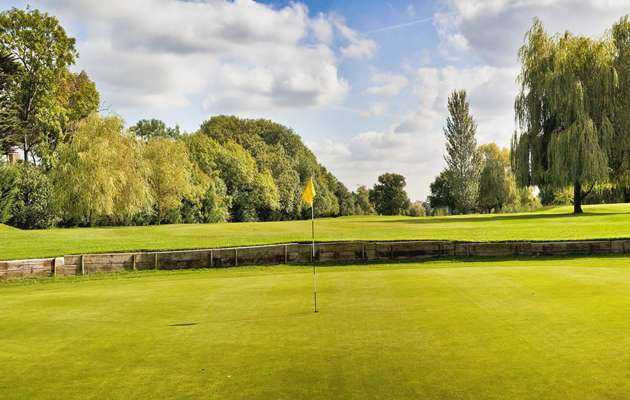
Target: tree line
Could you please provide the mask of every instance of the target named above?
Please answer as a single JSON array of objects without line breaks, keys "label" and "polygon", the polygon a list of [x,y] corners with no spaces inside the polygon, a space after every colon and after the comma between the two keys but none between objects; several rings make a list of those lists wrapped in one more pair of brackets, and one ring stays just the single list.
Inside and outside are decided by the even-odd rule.
[{"label": "tree line", "polygon": [[321,217],[360,214],[419,214],[421,210],[410,202],[404,189],[405,178],[396,174],[384,174],[371,190],[362,185],[353,193],[324,167],[291,129],[271,121],[243,119],[232,116],[215,116],[202,123],[197,131],[188,134],[157,119],[142,120],[127,129],[120,117],[101,114],[99,92],[86,72],[74,73],[69,69],[76,61],[75,39],[68,36],[55,17],[34,9],[14,9],[0,13],[0,148],[4,154],[19,148],[24,161],[16,164],[0,164],[0,222],[24,228],[46,228],[52,226],[74,226],[282,220],[305,218],[310,214],[300,200],[301,191],[308,179],[313,176],[317,192],[314,203],[315,215]]},{"label": "tree line", "polygon": [[[476,125],[470,111],[465,91],[455,91],[448,99],[449,116],[444,129],[446,140],[446,168],[431,185],[430,207],[457,213],[528,210],[540,205],[573,203],[574,213],[581,213],[583,203],[630,202],[630,19],[626,16],[615,23],[610,31],[599,40],[571,34],[549,35],[540,21],[535,20],[518,54],[521,65],[518,81],[520,89],[515,102],[515,114],[519,130],[514,133],[510,150],[498,148],[494,143],[478,147],[475,137]],[[537,200],[533,195],[531,187],[538,188]]]}]

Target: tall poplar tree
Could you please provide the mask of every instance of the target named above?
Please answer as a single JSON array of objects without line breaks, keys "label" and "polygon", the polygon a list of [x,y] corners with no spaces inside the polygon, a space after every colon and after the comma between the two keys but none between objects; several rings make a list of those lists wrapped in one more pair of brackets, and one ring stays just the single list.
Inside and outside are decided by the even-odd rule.
[{"label": "tall poplar tree", "polygon": [[462,213],[468,213],[475,209],[478,195],[479,177],[481,164],[479,155],[477,151],[476,130],[476,124],[470,113],[466,92],[462,90],[453,92],[448,98],[448,109],[449,113],[444,130],[446,138],[446,151],[445,159],[447,166],[447,177],[452,193],[455,208]]},{"label": "tall poplar tree", "polygon": [[525,42],[519,51],[521,70],[519,77],[520,90],[515,103],[516,118],[522,133],[513,137],[513,166],[519,183],[526,185],[550,186],[559,188],[573,186],[574,213],[581,213],[583,200],[597,183],[608,181],[614,129],[611,120],[614,108],[614,99],[618,78],[614,65],[614,47],[611,41],[606,39],[598,40],[573,35],[568,32],[560,36],[550,37],[545,31],[540,21],[536,20],[526,36]]}]

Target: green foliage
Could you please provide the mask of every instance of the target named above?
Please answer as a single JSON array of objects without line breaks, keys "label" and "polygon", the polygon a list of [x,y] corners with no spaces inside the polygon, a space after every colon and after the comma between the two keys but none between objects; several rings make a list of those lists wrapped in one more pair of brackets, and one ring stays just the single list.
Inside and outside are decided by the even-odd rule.
[{"label": "green foliage", "polygon": [[11,131],[17,126],[19,122],[16,110],[12,106],[11,94],[9,89],[13,80],[19,69],[19,65],[14,56],[6,50],[0,48],[0,152],[6,153],[15,143],[15,138]]},{"label": "green foliage", "polygon": [[142,155],[148,166],[147,182],[149,186],[158,224],[167,221],[167,213],[177,211],[185,197],[194,198],[201,195],[193,184],[193,165],[189,158],[186,146],[183,142],[162,138],[154,138],[143,144]]},{"label": "green foliage", "polygon": [[68,66],[74,63],[77,53],[75,49],[75,40],[67,35],[56,18],[36,10],[21,10],[14,8],[0,13],[0,47],[8,52],[18,64],[19,68],[7,90],[8,96],[4,106],[11,111],[11,128],[2,130],[2,140],[5,145],[21,145],[26,156],[38,148],[40,157],[49,157],[52,147],[59,141],[66,118],[66,111],[59,92]]},{"label": "green foliage", "polygon": [[355,213],[358,215],[370,215],[376,213],[374,206],[371,202],[369,198],[369,191],[366,186],[362,185],[357,188],[356,192],[353,193],[354,200],[355,206]]},{"label": "green foliage", "polygon": [[476,207],[479,187],[480,159],[477,149],[476,134],[476,124],[470,113],[465,91],[455,91],[449,96],[448,103],[449,116],[444,131],[446,138],[446,153],[445,158],[447,166],[446,178],[448,179],[454,205],[459,212],[466,213],[473,211]]},{"label": "green foliage", "polygon": [[[347,215],[354,212],[353,200],[347,189],[337,179],[318,163],[314,155],[302,142],[299,136],[288,128],[268,120],[260,119],[242,119],[231,116],[219,116],[211,118],[203,123],[198,132],[216,141],[220,147],[230,147],[239,154],[238,158],[242,158],[250,173],[235,180],[240,175],[225,171],[226,164],[216,166],[227,186],[229,194],[234,197],[232,213],[237,220],[247,219],[276,220],[311,216],[301,203],[299,197],[302,189],[310,177],[314,177],[318,194],[315,199],[314,206],[316,216],[330,216]],[[242,197],[249,190],[239,190],[237,182],[248,182],[249,176],[259,174],[266,174],[265,170],[270,173],[273,181],[265,185],[270,191],[269,196],[255,197],[263,202],[256,205]],[[252,167],[249,158],[253,159],[256,167]],[[232,166],[229,171],[236,170]]]},{"label": "green foliage", "polygon": [[227,193],[227,188],[220,178],[217,177],[210,180],[207,188],[201,199],[199,208],[200,214],[196,222],[209,223],[224,222],[229,219],[231,203],[231,198]]},{"label": "green foliage", "polygon": [[70,126],[98,111],[100,100],[100,96],[95,84],[89,77],[85,71],[78,73],[74,73],[67,71],[64,74],[59,90],[59,96],[64,108],[66,112],[65,125]]},{"label": "green foliage", "polygon": [[169,127],[162,121],[157,119],[144,119],[137,122],[136,124],[129,128],[130,132],[140,139],[147,140],[155,138],[166,138],[177,139],[183,137],[179,127],[177,125],[175,128]]},{"label": "green foliage", "polygon": [[[141,149],[134,139],[123,134],[123,121],[116,117],[103,117],[93,114],[79,123],[73,136],[69,142],[61,144],[58,149],[58,160],[51,171],[56,196],[64,223],[71,224],[92,225],[100,221],[109,220],[121,223],[128,220],[136,214],[147,210],[152,203],[152,195],[146,180],[150,166],[143,160]],[[167,155],[172,158],[177,155]]]},{"label": "green foliage", "polygon": [[615,98],[615,110],[613,118],[614,132],[614,144],[610,161],[614,180],[618,186],[626,190],[626,193],[630,193],[630,73],[630,18],[627,15],[618,21],[612,28],[612,39],[615,49],[614,65],[618,78],[618,86]]},{"label": "green foliage", "polygon": [[537,19],[525,38],[525,43],[519,51],[521,70],[519,77],[521,88],[515,104],[516,115],[522,132],[520,136],[515,134],[513,142],[513,163],[519,183],[526,185],[552,186],[558,188],[570,185],[574,187],[575,213],[581,212],[582,199],[589,193],[581,191],[583,186],[591,186],[608,180],[611,161],[614,157],[613,146],[615,131],[612,124],[619,77],[615,65],[615,47],[609,38],[598,40],[572,35],[568,32],[561,36],[549,37],[540,22]]},{"label": "green foliage", "polygon": [[479,179],[479,191],[478,206],[483,210],[489,212],[493,210],[496,212],[501,211],[505,205],[515,202],[517,193],[516,185],[514,179],[511,175],[509,160],[509,151],[506,149],[501,150],[495,143],[490,143],[479,147],[483,165]]},{"label": "green foliage", "polygon": [[415,201],[410,204],[407,214],[408,216],[415,217],[425,216],[426,215],[426,211],[423,204],[419,201]]},{"label": "green foliage", "polygon": [[42,229],[51,227],[54,223],[56,219],[56,210],[53,193],[53,187],[49,179],[39,167],[26,163],[21,163],[17,168],[17,177],[15,181],[15,186],[16,194],[13,200],[13,205],[9,222],[10,225],[25,229]]},{"label": "green foliage", "polygon": [[18,167],[0,164],[0,223],[6,223],[11,218],[15,199],[18,194],[17,186],[18,172]]},{"label": "green foliage", "polygon": [[448,172],[445,170],[440,173],[430,185],[430,189],[431,193],[427,199],[432,210],[442,209],[453,210],[455,207],[455,203],[453,197],[453,193],[450,180],[448,178]]},{"label": "green foliage", "polygon": [[405,178],[401,175],[393,173],[387,173],[378,177],[378,183],[370,190],[369,194],[370,202],[374,204],[377,212],[382,215],[404,215],[408,211],[410,203],[409,199],[405,190],[406,183]]}]

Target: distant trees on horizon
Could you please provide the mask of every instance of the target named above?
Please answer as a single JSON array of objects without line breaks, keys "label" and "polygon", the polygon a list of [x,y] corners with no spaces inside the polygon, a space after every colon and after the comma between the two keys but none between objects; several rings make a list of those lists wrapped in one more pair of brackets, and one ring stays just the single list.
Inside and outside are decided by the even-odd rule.
[{"label": "distant trees on horizon", "polygon": [[427,202],[411,202],[405,190],[408,178],[393,172],[382,174],[372,188],[361,186],[352,192],[322,165],[292,129],[269,120],[220,115],[205,120],[195,132],[186,133],[157,119],[142,119],[127,129],[120,117],[100,115],[100,94],[85,70],[75,74],[69,70],[78,56],[74,39],[68,36],[55,17],[33,9],[13,9],[0,13],[0,152],[20,148],[24,161],[16,165],[0,164],[0,222],[26,228],[46,228],[52,226],[73,226],[290,220],[305,218],[310,214],[299,198],[307,179],[314,178],[317,194],[313,203],[316,217],[375,214],[416,216],[439,213],[506,212],[530,210],[544,205],[572,202],[577,214],[585,202],[630,201],[630,21],[627,16],[615,23],[609,34],[597,40],[571,34],[549,36],[539,21],[535,21],[518,53],[521,63],[520,90],[514,106],[520,131],[514,133],[510,150],[492,143],[479,145],[476,138],[477,127],[465,91],[454,91],[447,101],[448,117],[444,126],[446,167],[433,181]]}]

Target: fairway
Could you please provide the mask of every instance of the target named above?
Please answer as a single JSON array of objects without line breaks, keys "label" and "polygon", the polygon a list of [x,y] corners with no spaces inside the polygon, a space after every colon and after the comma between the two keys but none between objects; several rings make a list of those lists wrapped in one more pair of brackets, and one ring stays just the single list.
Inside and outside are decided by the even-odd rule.
[{"label": "fairway", "polygon": [[[316,239],[321,241],[358,240],[452,240],[475,241],[538,240],[565,240],[611,238],[630,238],[630,204],[586,205],[584,215],[571,215],[571,207],[558,207],[539,212],[514,214],[471,215],[440,217],[363,216],[320,219],[316,220]],[[286,221],[282,222],[176,225],[126,227],[74,228],[25,231],[0,225],[0,260],[59,256],[70,254],[150,250],[205,248],[280,243],[310,240],[310,221]]]},{"label": "fairway", "polygon": [[327,267],[319,269],[320,314],[311,312],[311,270],[307,267],[242,268],[172,272],[163,271],[27,282],[13,282],[0,285],[0,399],[127,399],[131,398],[226,399],[541,399],[596,399],[627,398],[630,386],[630,257],[487,261],[437,261],[415,264]]}]

